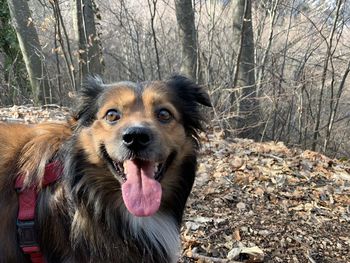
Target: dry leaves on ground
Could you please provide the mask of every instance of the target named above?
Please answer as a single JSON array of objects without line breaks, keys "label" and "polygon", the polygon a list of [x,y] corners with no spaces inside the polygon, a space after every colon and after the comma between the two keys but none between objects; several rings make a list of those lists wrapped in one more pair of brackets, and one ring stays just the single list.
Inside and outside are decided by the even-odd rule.
[{"label": "dry leaves on ground", "polygon": [[250,140],[237,139],[230,141],[223,140],[210,133],[207,137],[203,136],[203,144],[197,178],[192,195],[188,203],[182,237],[184,247],[182,262],[302,262],[319,263],[350,262],[350,165],[314,152],[287,148],[281,143],[257,143]]}]

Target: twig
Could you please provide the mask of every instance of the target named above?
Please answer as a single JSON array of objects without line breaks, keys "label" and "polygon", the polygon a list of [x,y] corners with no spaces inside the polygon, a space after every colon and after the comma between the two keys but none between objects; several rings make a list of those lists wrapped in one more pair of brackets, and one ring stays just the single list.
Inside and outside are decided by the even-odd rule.
[{"label": "twig", "polygon": [[24,123],[25,121],[23,119],[8,117],[0,117],[0,121],[14,123]]},{"label": "twig", "polygon": [[280,162],[284,162],[284,159],[278,156],[271,154],[265,153],[261,153],[262,156],[272,158]]},{"label": "twig", "polygon": [[221,228],[211,233],[207,236],[207,240],[208,239],[213,236],[221,232],[231,229],[231,227],[223,227],[225,228]]},{"label": "twig", "polygon": [[308,254],[305,255],[311,263],[316,263],[316,261]]},{"label": "twig", "polygon": [[197,252],[198,247],[196,247],[192,249],[192,254],[191,258],[204,260],[206,262],[223,263],[229,263],[227,262],[234,263],[240,263],[237,261],[233,261],[226,259],[212,257],[201,255],[198,253]]}]

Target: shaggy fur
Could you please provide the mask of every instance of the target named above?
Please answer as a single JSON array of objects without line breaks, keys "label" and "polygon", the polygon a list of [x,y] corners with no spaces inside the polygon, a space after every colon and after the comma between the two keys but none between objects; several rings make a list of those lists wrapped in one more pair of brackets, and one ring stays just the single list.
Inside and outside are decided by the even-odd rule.
[{"label": "shaggy fur", "polygon": [[[138,83],[122,82],[107,85],[97,78],[91,78],[81,90],[73,122],[58,124],[51,123],[31,125],[0,124],[0,219],[0,263],[19,263],[30,262],[20,249],[16,234],[16,221],[18,206],[18,197],[13,185],[18,175],[25,175],[25,187],[38,186],[39,190],[35,222],[38,243],[48,263],[80,262],[107,263],[162,262],[173,263],[177,261],[180,246],[179,231],[185,205],[194,181],[196,164],[196,155],[198,146],[197,131],[201,129],[200,105],[210,106],[209,97],[202,89],[186,78],[179,76],[174,76],[168,80]],[[157,189],[155,196],[161,192],[159,208],[152,203],[143,210],[131,200],[129,206],[125,204],[129,192],[120,186],[131,180],[128,175],[133,173],[133,168],[140,173],[154,174],[151,185],[161,184],[161,191]],[[53,161],[61,162],[63,173],[58,181],[46,187],[41,187],[45,165]],[[139,144],[130,146],[135,140],[128,137],[131,130],[132,136],[136,136]],[[159,165],[159,171],[153,166]],[[147,209],[153,209],[150,213]]]}]

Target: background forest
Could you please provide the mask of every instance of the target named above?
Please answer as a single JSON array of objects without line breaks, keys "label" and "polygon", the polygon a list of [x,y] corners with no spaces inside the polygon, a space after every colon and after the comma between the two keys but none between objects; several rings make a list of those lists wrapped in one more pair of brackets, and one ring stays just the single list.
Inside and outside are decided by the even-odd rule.
[{"label": "background forest", "polygon": [[210,113],[214,130],[228,136],[236,136],[261,140],[283,141],[289,145],[323,152],[332,157],[350,157],[350,85],[348,77],[350,69],[350,5],[348,0],[237,0],[233,1],[225,0],[120,0],[116,1],[104,0],[0,0],[0,106],[27,104],[55,104],[69,106],[87,74],[99,74],[107,82],[122,80],[141,81],[155,79],[165,79],[175,72],[187,75],[208,89],[214,106]]}]

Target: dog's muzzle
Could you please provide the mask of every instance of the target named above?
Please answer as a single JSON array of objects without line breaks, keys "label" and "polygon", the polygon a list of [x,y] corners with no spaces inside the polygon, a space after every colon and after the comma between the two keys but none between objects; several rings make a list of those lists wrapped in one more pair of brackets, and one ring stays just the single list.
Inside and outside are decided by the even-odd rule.
[{"label": "dog's muzzle", "polygon": [[100,148],[102,155],[107,162],[112,173],[118,180],[121,185],[122,195],[124,203],[128,211],[132,214],[139,217],[151,216],[159,210],[162,197],[162,190],[161,181],[170,166],[176,157],[176,151],[165,150],[155,132],[149,127],[140,125],[135,127],[135,125],[124,128],[121,133],[118,145],[119,153],[111,156],[108,151],[105,145],[101,144]]}]

